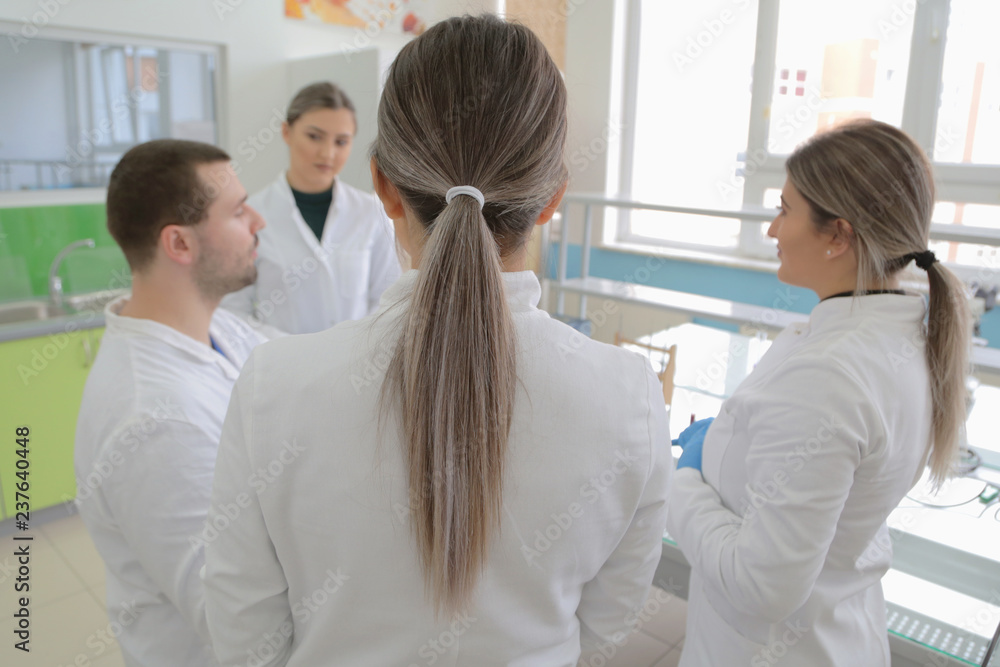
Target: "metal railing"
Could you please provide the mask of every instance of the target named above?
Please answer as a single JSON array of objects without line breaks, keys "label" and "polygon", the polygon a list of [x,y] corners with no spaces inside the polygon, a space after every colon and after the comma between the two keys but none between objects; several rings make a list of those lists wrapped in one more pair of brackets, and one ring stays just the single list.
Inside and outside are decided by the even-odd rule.
[{"label": "metal railing", "polygon": [[[581,280],[589,277],[593,230],[593,207],[607,207],[629,210],[644,210],[703,216],[712,218],[739,219],[744,222],[768,222],[774,218],[776,211],[762,207],[737,209],[714,209],[653,204],[609,197],[601,194],[587,193],[575,193],[565,195],[560,211],[559,242],[556,276],[557,298],[556,313],[562,315],[565,309],[564,288],[567,284],[567,272],[570,229],[569,206],[574,205],[583,205],[583,235],[581,247]],[[1000,229],[952,224],[932,223],[929,237],[934,240],[1000,247]],[[550,229],[542,238],[543,275],[548,277],[548,261],[551,249]],[[585,317],[587,295],[580,296],[580,318]],[[746,258],[759,261],[760,258]]]},{"label": "metal railing", "polygon": [[[567,274],[569,239],[569,207],[573,204],[582,204],[584,208],[584,224],[581,254],[581,278],[586,279],[589,275],[593,228],[593,207],[610,207],[631,210],[646,210],[721,218],[738,218],[746,222],[767,222],[774,218],[774,211],[764,208],[732,210],[698,208],[645,203],[608,197],[598,194],[578,193],[565,195],[560,211],[560,233],[556,280],[557,285],[565,286],[567,282]],[[543,262],[547,263],[550,253],[551,241],[548,235],[543,236],[542,251]],[[562,316],[565,307],[564,290],[560,289],[557,293],[557,301],[556,312]],[[581,295],[580,300],[580,316],[584,318],[586,311],[586,295]],[[547,277],[547,266],[544,273]]]}]

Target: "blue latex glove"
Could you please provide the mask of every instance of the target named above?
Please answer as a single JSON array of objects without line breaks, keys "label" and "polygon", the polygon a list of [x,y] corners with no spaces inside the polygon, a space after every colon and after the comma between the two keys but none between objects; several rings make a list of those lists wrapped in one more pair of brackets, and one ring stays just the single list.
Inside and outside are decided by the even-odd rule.
[{"label": "blue latex glove", "polygon": [[686,449],[687,445],[692,442],[696,442],[700,444],[702,442],[709,427],[714,420],[714,416],[696,421],[684,430],[677,438],[672,440],[672,445],[679,446],[683,449]]},{"label": "blue latex glove", "polygon": [[685,467],[691,467],[701,472],[703,443],[706,433],[715,418],[707,418],[696,422],[683,431],[677,439],[673,440],[672,444],[681,446],[684,450],[677,463],[677,469]]}]

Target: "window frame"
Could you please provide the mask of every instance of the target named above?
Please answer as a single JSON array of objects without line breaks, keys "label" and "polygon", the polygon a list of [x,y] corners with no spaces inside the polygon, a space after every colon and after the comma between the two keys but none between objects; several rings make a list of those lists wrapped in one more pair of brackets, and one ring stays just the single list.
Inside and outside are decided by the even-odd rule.
[{"label": "window frame", "polygon": [[[937,200],[992,205],[1000,204],[997,193],[1000,182],[1000,165],[959,164],[933,161],[951,0],[924,0],[916,3],[901,127],[921,145],[931,158],[935,176]],[[751,88],[751,105],[746,154],[767,156],[752,172],[744,174],[742,209],[734,210],[734,217],[739,218],[740,211],[760,212],[764,191],[773,188],[780,189],[784,184],[786,155],[769,153],[768,148],[769,121],[766,112],[773,98],[778,32],[779,0],[758,0],[755,55]],[[625,48],[622,94],[623,141],[621,146],[618,190],[624,198],[631,199],[635,139],[634,130],[637,109],[641,0],[619,0],[626,3]],[[627,211],[618,217],[610,245],[647,246],[663,251],[672,249],[710,254],[718,257],[749,260],[774,259],[773,245],[761,239],[760,223],[742,218],[738,246],[732,249],[688,243],[672,242],[638,235],[632,232]],[[999,268],[948,263],[963,280],[994,281]],[[994,245],[1000,246],[1000,230],[968,228]],[[931,238],[940,238],[952,225],[936,224],[932,226]]]},{"label": "window frame", "polygon": [[[38,35],[39,39],[69,43],[74,49],[70,75],[76,79],[76,85],[90,85],[89,69],[82,64],[77,46],[81,43],[101,43],[117,47],[131,47],[136,50],[150,48],[160,51],[179,50],[204,56],[211,55],[214,59],[212,102],[215,110],[216,145],[225,146],[228,135],[226,47],[220,44],[118,34],[105,31],[45,26],[44,36]],[[59,193],[59,204],[90,203],[97,198],[103,200],[107,187],[80,187],[61,189],[0,190],[0,208],[48,203],[53,193]],[[69,95],[70,104],[76,113],[70,120],[75,137],[80,141],[86,128],[80,122],[81,118],[89,118],[92,110],[82,108],[82,102],[73,95]],[[112,153],[128,149],[140,142],[131,143],[114,142],[110,145],[94,145],[94,155]],[[0,19],[0,32],[7,34],[19,34],[22,25]],[[139,71],[138,55],[134,53],[134,67]],[[70,143],[67,148],[76,144]]]}]

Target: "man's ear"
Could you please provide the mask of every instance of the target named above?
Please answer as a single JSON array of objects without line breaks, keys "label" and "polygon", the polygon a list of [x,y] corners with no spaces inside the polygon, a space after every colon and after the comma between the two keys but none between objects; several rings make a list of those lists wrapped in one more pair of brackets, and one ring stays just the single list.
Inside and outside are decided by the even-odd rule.
[{"label": "man's ear", "polygon": [[382,202],[387,216],[391,219],[395,220],[404,217],[404,211],[401,197],[396,187],[389,182],[379,170],[373,156],[370,161],[370,167],[373,184],[376,194]]},{"label": "man's ear", "polygon": [[184,225],[168,224],[160,231],[158,247],[169,260],[184,265],[190,265],[194,263],[196,250],[193,230],[191,226]]},{"label": "man's ear", "polygon": [[560,187],[539,215],[535,223],[537,225],[543,225],[550,221],[553,216],[558,209],[566,192],[568,185],[568,180]]}]

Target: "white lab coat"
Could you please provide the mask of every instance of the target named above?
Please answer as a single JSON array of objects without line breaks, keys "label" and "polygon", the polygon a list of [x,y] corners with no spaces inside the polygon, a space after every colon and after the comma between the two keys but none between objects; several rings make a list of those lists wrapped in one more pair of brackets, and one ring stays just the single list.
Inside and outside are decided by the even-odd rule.
[{"label": "white lab coat", "polygon": [[922,330],[925,307],[922,296],[872,295],[859,298],[832,298],[817,304],[808,321],[785,329],[748,378],[723,405],[704,442],[702,475],[689,467],[677,471],[671,492],[668,528],[692,566],[686,637],[681,666],[799,666],[890,665],[885,608],[880,581],[891,562],[892,551],[885,520],[922,473],[930,436],[930,393]]},{"label": "white lab coat", "polygon": [[262,346],[251,356],[234,392],[220,447],[210,521],[223,517],[226,507],[243,505],[238,518],[206,548],[205,580],[209,626],[216,654],[223,665],[244,664],[252,654],[264,665],[541,665],[574,666],[582,648],[627,641],[626,631],[636,626],[633,610],[642,605],[661,554],[667,487],[671,471],[668,427],[662,392],[648,362],[639,355],[588,339],[535,307],[542,291],[532,271],[503,274],[517,336],[518,387],[506,461],[502,525],[469,615],[436,619],[428,602],[409,519],[408,480],[397,423],[387,419],[382,441],[377,440],[377,407],[382,380],[417,273],[410,270],[384,294],[378,314],[313,335],[291,337]]},{"label": "white lab coat", "polygon": [[218,442],[232,387],[251,349],[264,339],[230,312],[216,310],[209,331],[226,356],[170,327],[156,322],[117,315],[128,297],[110,303],[105,310],[106,328],[97,357],[87,380],[78,419],[74,451],[78,510],[105,564],[107,609],[111,620],[122,628],[117,640],[129,667],[207,667],[217,664],[211,654],[205,622],[203,588],[198,574],[203,562],[203,541],[199,539],[207,515]]},{"label": "white lab coat", "polygon": [[259,233],[258,278],[255,284],[227,296],[221,305],[246,318],[252,325],[264,324],[292,334],[318,332],[342,321],[360,319],[374,310],[383,291],[397,279],[401,272],[392,225],[377,197],[335,179],[333,197],[320,242],[304,220],[296,204],[284,171],[272,184],[249,198],[247,203],[263,216],[268,225]]}]

